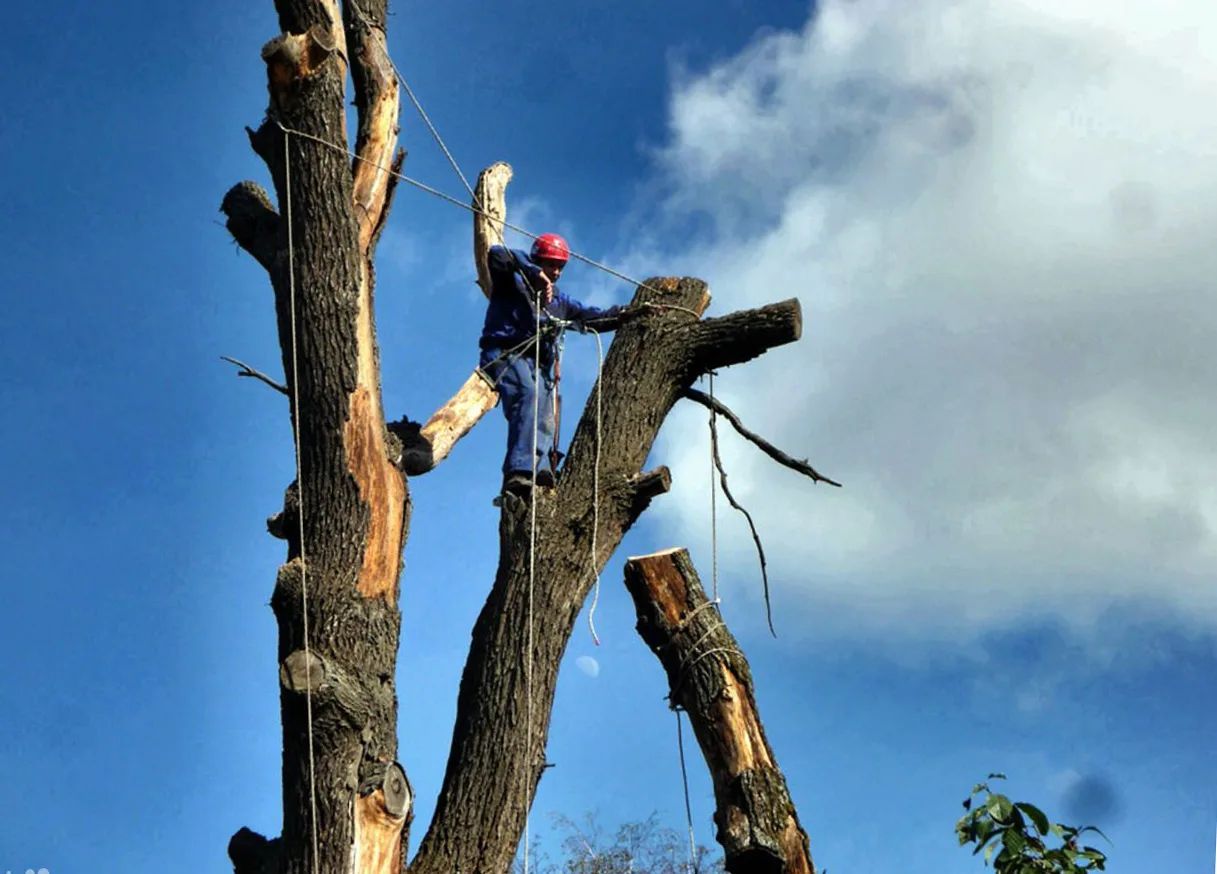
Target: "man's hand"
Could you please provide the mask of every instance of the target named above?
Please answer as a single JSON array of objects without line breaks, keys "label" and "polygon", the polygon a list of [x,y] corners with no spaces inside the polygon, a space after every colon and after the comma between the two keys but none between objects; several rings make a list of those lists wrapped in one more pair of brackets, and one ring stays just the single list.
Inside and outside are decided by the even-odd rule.
[{"label": "man's hand", "polygon": [[532,279],[532,285],[543,308],[547,307],[551,302],[553,298],[553,283],[544,272],[539,271]]}]

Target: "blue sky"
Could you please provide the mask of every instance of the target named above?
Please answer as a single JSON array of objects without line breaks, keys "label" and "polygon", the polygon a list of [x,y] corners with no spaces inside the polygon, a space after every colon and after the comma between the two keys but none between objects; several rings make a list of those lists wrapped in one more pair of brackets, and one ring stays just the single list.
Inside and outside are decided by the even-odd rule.
[{"label": "blue sky", "polygon": [[[767,636],[747,529],[724,512],[719,521],[724,613],[752,661],[765,723],[822,867],[842,871],[971,872],[981,865],[953,846],[952,825],[969,785],[993,769],[1011,774],[1010,790],[1062,818],[1097,822],[1112,839],[1110,871],[1206,871],[1214,848],[1217,499],[1212,225],[1216,216],[1217,15],[1201,1],[1055,4],[1030,0],[824,3],[587,3],[540,13],[534,4],[452,2],[397,7],[390,48],[468,175],[500,158],[515,166],[509,216],[636,275],[697,274],[712,283],[715,313],[798,295],[807,314],[804,341],[721,377],[716,390],[755,428],[846,484],[844,491],[813,488],[723,435],[732,487],[754,511],[770,552],[778,639]],[[265,178],[241,128],[258,123],[266,101],[259,48],[276,30],[269,2],[206,5],[44,3],[11,12],[0,140],[4,298],[1,548],[6,558],[0,645],[0,870],[227,871],[226,838],[241,825],[277,832],[279,739],[271,586],[283,549],[262,530],[293,474],[289,425],[282,399],[218,361],[229,354],[274,373],[279,362],[268,284],[220,227],[219,197],[236,180]],[[684,544],[710,576],[706,427],[701,410],[677,410],[653,454],[677,479],[607,566],[597,623],[602,646],[577,630],[564,668],[535,821],[544,847],[548,814],[599,810],[607,824],[650,814],[684,827],[675,731],[659,667],[636,636],[619,572],[624,556]],[[412,483],[415,511],[402,583],[401,758],[418,792],[417,843],[437,792],[468,635],[493,575],[502,420],[495,413],[437,471]],[[473,285],[468,214],[403,188],[380,249],[377,308],[386,409],[426,417],[473,366],[483,301]],[[458,195],[459,183],[407,107],[401,117],[408,173]],[[627,298],[623,285],[576,265],[562,279],[567,292],[602,304]],[[568,346],[568,404],[578,404],[595,374],[594,345],[575,337]],[[713,842],[709,782],[691,760],[697,838]]]}]

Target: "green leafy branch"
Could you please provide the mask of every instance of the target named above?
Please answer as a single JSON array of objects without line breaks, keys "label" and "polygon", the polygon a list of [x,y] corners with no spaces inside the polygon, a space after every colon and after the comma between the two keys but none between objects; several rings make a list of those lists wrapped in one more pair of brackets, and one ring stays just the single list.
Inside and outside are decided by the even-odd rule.
[{"label": "green leafy branch", "polygon": [[[1012,802],[1007,796],[992,791],[988,782],[981,782],[973,787],[970,797],[963,802],[965,813],[955,825],[960,846],[975,844],[974,856],[983,852],[986,865],[991,864],[996,874],[1074,874],[1105,869],[1106,855],[1098,849],[1080,844],[1083,836],[1092,832],[1106,838],[1100,830],[1092,826],[1074,827],[1051,822],[1040,809],[1026,802]],[[986,780],[1006,779],[1004,774],[990,774]],[[1048,846],[1049,836],[1059,842],[1059,846]]]}]

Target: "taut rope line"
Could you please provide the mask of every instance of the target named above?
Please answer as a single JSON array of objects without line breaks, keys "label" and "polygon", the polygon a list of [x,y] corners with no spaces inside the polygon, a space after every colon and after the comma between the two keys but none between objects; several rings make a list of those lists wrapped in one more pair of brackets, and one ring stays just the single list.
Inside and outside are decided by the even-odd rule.
[{"label": "taut rope line", "polygon": [[[535,240],[539,235],[503,219],[490,214],[483,209],[466,203],[435,188],[352,151],[346,146],[337,144],[306,132],[286,127],[276,119],[272,119],[283,131],[315,142],[340,152],[354,159],[371,165],[391,176],[418,189],[467,211],[485,217],[525,236]],[[571,250],[570,257],[603,271],[621,280],[656,293],[661,291],[593,259]],[[684,308],[668,306],[678,310]]]}]

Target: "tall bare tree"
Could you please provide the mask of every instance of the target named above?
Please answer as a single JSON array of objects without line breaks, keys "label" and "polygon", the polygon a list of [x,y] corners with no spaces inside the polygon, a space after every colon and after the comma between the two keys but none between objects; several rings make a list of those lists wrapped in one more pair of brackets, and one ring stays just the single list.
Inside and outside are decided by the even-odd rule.
[{"label": "tall bare tree", "polygon": [[[643,469],[667,412],[702,373],[748,360],[801,335],[801,314],[795,299],[714,319],[700,318],[710,300],[705,283],[691,278],[654,278],[638,287],[632,304],[648,312],[617,332],[590,405],[577,426],[557,488],[539,490],[535,503],[505,495],[499,530],[500,565],[476,625],[460,687],[448,763],[432,821],[413,859],[406,861],[413,792],[400,763],[395,732],[401,559],[410,517],[408,478],[436,468],[458,438],[495,402],[494,392],[475,377],[423,426],[406,430],[404,444],[386,428],[381,402],[373,306],[375,248],[389,211],[402,153],[397,149],[399,88],[386,48],[387,0],[274,0],[282,33],[264,47],[270,107],[249,141],[268,168],[278,207],[258,184],[242,181],[226,194],[221,206],[234,239],[266,270],[272,285],[299,473],[269,528],[288,545],[271,601],[278,624],[283,744],[283,835],[269,839],[242,828],[228,847],[236,872],[402,872],[442,874],[509,871],[539,781],[560,661],[593,579],[650,501],[670,486],[666,468]],[[477,262],[503,210],[504,169],[498,165],[483,173],[475,231]],[[353,84],[357,123],[351,161],[345,107],[348,74]],[[530,621],[541,603],[547,611],[544,624]]]}]

